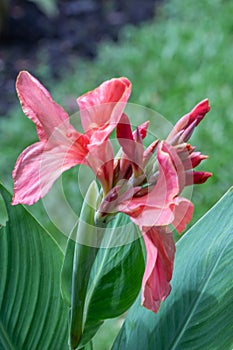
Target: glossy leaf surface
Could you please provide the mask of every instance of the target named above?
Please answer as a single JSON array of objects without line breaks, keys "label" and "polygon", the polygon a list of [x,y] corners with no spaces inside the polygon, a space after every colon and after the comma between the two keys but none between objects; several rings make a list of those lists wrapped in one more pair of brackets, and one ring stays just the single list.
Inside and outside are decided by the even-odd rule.
[{"label": "glossy leaf surface", "polygon": [[49,234],[40,225],[24,207],[20,205],[16,207],[11,207],[11,197],[7,191],[1,185],[0,189],[4,201],[8,216],[8,221],[5,226],[0,229],[0,349],[8,350],[61,349],[68,349],[68,310],[65,306],[60,294],[60,272],[63,256],[62,252],[56,243]]},{"label": "glossy leaf surface", "polygon": [[233,349],[233,226],[233,189],[230,189],[227,193],[208,213],[187,232],[177,244],[174,273],[172,281],[172,291],[170,295],[162,305],[157,315],[140,306],[140,299],[137,300],[130,311],[122,329],[113,346],[113,350],[123,349],[132,350],[159,350],[163,349],[170,350],[217,350],[221,349],[228,350]]},{"label": "glossy leaf surface", "polygon": [[[144,270],[144,260],[142,244],[140,239],[133,240],[138,233],[136,227],[132,224],[128,227],[128,219],[125,215],[120,215],[113,221],[112,230],[108,231],[104,238],[102,243],[103,247],[99,249],[95,262],[93,266],[87,295],[86,306],[86,319],[82,343],[85,343],[88,339],[94,335],[105,319],[116,317],[125,312],[132,305],[140,290],[142,278]],[[132,237],[132,243],[116,246],[117,241],[116,235],[122,236],[128,235]]]}]

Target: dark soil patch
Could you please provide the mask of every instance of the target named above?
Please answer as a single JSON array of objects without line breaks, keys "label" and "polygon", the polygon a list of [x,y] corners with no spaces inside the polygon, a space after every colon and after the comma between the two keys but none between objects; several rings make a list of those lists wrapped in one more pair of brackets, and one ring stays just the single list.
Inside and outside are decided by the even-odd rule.
[{"label": "dark soil patch", "polygon": [[45,52],[48,59],[48,64],[51,77],[55,79],[59,78],[62,68],[69,67],[71,57],[75,54],[73,53],[92,59],[96,56],[96,48],[99,42],[106,39],[117,40],[119,31],[123,26],[130,23],[136,25],[153,17],[155,13],[155,7],[159,0],[58,0],[58,14],[53,18],[49,18],[32,2],[25,0],[12,0],[9,7],[0,9],[0,115],[4,116],[8,112],[10,107],[16,102],[15,87],[15,80],[17,75],[20,70],[25,69],[34,71],[39,61],[40,52]]}]

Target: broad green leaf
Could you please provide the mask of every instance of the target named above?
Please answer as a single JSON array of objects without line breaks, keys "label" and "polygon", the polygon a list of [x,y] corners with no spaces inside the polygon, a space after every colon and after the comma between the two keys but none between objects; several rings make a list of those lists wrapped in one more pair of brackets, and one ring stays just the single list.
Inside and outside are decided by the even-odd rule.
[{"label": "broad green leaf", "polygon": [[138,299],[130,311],[122,329],[113,346],[113,350],[125,349],[130,350],[204,350],[233,350],[233,344],[233,224],[233,187],[202,219],[189,230],[177,244],[177,248],[171,294],[162,305],[160,311],[156,314],[140,306],[140,299]]},{"label": "broad green leaf", "polygon": [[68,349],[68,310],[65,306],[60,294],[60,272],[63,256],[62,252],[56,243],[48,233],[39,224],[23,206],[19,205],[15,207],[10,206],[11,197],[7,191],[1,185],[0,190],[5,203],[8,216],[8,221],[5,227],[0,228],[0,348],[5,350]]},{"label": "broad green leaf", "polygon": [[7,221],[8,221],[8,216],[6,206],[3,198],[0,192],[0,229],[1,227],[1,226],[5,226]]},{"label": "broad green leaf", "polygon": [[[128,234],[135,238],[135,234],[139,235],[134,224],[130,225],[131,232],[127,232],[127,228],[128,218],[123,215],[119,215],[113,222],[112,229],[103,237],[102,245],[106,248],[100,248],[93,266],[91,273],[85,308],[86,321],[84,327],[84,333],[81,341],[81,345],[86,343],[92,338],[103,323],[105,319],[117,317],[128,309],[135,300],[140,290],[142,278],[144,270],[144,258],[142,244],[139,238],[127,244],[119,246],[115,246],[117,241],[116,236],[122,237]],[[118,230],[116,231],[117,226]]]},{"label": "broad green leaf", "polygon": [[94,350],[92,341],[91,341],[85,346],[86,347],[82,349],[84,350]]}]

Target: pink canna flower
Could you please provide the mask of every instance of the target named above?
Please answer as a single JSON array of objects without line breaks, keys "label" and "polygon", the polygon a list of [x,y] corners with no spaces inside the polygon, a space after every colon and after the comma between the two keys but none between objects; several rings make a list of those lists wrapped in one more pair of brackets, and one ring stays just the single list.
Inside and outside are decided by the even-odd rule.
[{"label": "pink canna flower", "polygon": [[[104,215],[116,212],[121,212],[129,215],[131,219],[140,229],[144,238],[147,254],[146,267],[142,283],[142,304],[152,311],[157,312],[161,304],[171,291],[170,281],[172,276],[175,252],[175,247],[170,226],[173,227],[180,233],[184,230],[187,224],[191,221],[193,213],[193,204],[187,199],[182,197],[181,193],[185,186],[195,183],[203,183],[213,174],[205,172],[194,172],[193,169],[203,160],[207,158],[199,152],[194,152],[195,148],[186,143],[195,128],[209,110],[208,99],[200,103],[188,114],[179,120],[171,132],[166,141],[155,140],[145,151],[142,142],[142,137],[138,136],[138,127],[133,134],[127,115],[123,114],[117,128],[117,136],[123,152],[121,159],[132,170],[123,171],[124,177],[119,174],[115,181],[116,185],[107,195],[100,206],[99,210]],[[147,165],[151,158],[153,167]],[[146,133],[147,125],[145,129],[144,137]]]},{"label": "pink canna flower", "polygon": [[48,192],[56,179],[66,170],[78,164],[85,164],[91,167],[102,184],[105,193],[111,188],[113,176],[113,153],[112,146],[107,140],[114,127],[119,121],[125,105],[131,93],[131,84],[126,78],[112,79],[103,83],[93,91],[89,92],[78,99],[80,110],[81,119],[85,134],[81,134],[70,124],[68,115],[61,106],[54,102],[48,91],[41,85],[39,81],[27,72],[23,71],[19,75],[17,79],[16,86],[17,92],[24,112],[36,125],[39,141],[26,149],[22,152],[17,161],[13,172],[14,186],[14,190],[13,205],[20,203],[31,205],[37,201]]},{"label": "pink canna flower", "polygon": [[173,240],[171,231],[168,229],[168,225],[174,225],[179,232],[183,231],[187,224],[191,220],[193,212],[193,206],[191,202],[184,198],[179,196],[180,189],[177,171],[168,150],[169,145],[165,142],[161,142],[158,147],[157,157],[159,165],[159,174],[157,183],[152,189],[142,196],[138,196],[141,187],[130,188],[122,194],[120,194],[120,188],[109,192],[108,198],[106,197],[103,203],[106,205],[109,199],[109,206],[99,208],[106,213],[111,211],[122,212],[130,216],[131,220],[138,226],[142,232],[146,247],[147,255],[147,260],[146,267],[142,283],[142,304],[154,312],[158,311],[161,301],[164,301],[171,289],[170,282],[172,275],[175,251],[175,245]]},{"label": "pink canna flower", "polygon": [[[25,149],[18,158],[13,172],[14,184],[14,192],[13,203],[33,204],[48,192],[56,179],[66,170],[78,164],[85,164],[92,168],[103,188],[103,198],[96,215],[96,223],[120,212],[128,215],[139,228],[143,235],[147,252],[146,267],[142,283],[142,304],[147,308],[156,312],[171,290],[170,281],[172,276],[175,252],[175,246],[172,236],[172,226],[179,232],[183,231],[192,218],[193,210],[193,204],[181,195],[185,185],[204,183],[212,174],[193,170],[202,160],[208,158],[187,143],[193,131],[203,118],[210,108],[207,100],[202,101],[189,113],[180,119],[174,127],[165,141],[156,140],[144,150],[143,140],[146,136],[149,122],[142,123],[133,133],[128,117],[123,112],[131,92],[131,83],[125,78],[112,79],[101,84],[98,88],[85,94],[77,99],[84,134],[77,131],[70,123],[67,113],[52,98],[48,92],[39,82],[27,72],[21,72],[18,77],[16,85],[19,98],[24,112],[36,125],[39,141]],[[114,160],[114,151],[108,135],[116,128],[117,137],[121,148],[120,157]]]}]

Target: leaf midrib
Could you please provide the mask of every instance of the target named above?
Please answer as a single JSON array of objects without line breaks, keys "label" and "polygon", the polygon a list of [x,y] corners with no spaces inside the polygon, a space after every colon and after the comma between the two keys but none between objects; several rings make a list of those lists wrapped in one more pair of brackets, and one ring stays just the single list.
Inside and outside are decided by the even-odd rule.
[{"label": "leaf midrib", "polygon": [[[182,328],[180,332],[179,333],[178,338],[176,338],[173,344],[170,349],[171,350],[175,350],[185,331],[189,322],[193,316],[194,313],[208,285],[208,284],[212,277],[214,272],[217,267],[219,262],[222,257],[225,250],[227,246],[225,245],[220,254],[218,258],[213,266],[211,271],[208,277],[204,283],[201,289],[201,291],[198,297],[193,304],[191,308],[191,312],[187,315],[189,315],[184,323]],[[223,231],[222,235],[225,235],[227,231],[227,237],[232,229],[225,229],[227,230]]]}]

